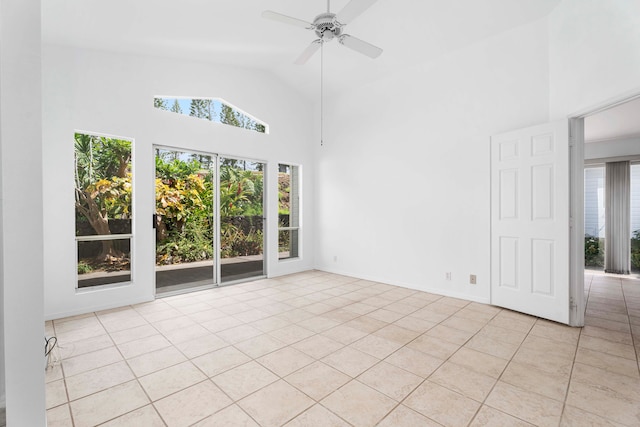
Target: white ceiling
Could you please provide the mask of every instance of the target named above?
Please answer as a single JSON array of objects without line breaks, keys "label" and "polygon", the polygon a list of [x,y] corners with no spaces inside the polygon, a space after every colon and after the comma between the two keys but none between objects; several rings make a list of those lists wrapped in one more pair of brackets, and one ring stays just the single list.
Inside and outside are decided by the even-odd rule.
[{"label": "white ceiling", "polygon": [[[45,43],[225,64],[261,69],[273,73],[311,101],[319,96],[320,55],[316,54],[305,66],[294,65],[293,61],[316,36],[310,31],[261,18],[261,12],[267,9],[309,21],[326,10],[327,0],[47,0],[42,2],[42,36]],[[365,84],[412,65],[428,61],[487,37],[542,18],[551,12],[561,0],[379,0],[346,27],[346,32],[383,48],[385,52],[377,59],[373,60],[332,42],[325,47],[325,89],[329,96],[355,85]],[[640,99],[585,118],[585,137],[587,141],[604,140],[640,135]],[[331,10],[338,13],[349,0],[332,0]]]},{"label": "white ceiling", "polygon": [[640,137],[640,97],[636,99],[585,118],[585,142],[605,141],[631,137]]},{"label": "white ceiling", "polygon": [[[315,37],[311,31],[261,18],[261,11],[268,9],[309,21],[326,10],[327,2],[323,0],[76,0],[47,0],[42,2],[43,16],[43,41],[47,43],[243,66],[270,71],[309,99],[316,100],[319,88],[319,54],[302,67],[292,62]],[[385,52],[378,59],[372,60],[333,42],[325,50],[325,87],[328,93],[347,90],[350,86],[367,83],[408,66],[430,60],[484,38],[545,17],[561,0],[380,0],[346,27],[346,32],[383,48]],[[347,4],[348,0],[332,0],[331,11],[338,12]]]}]

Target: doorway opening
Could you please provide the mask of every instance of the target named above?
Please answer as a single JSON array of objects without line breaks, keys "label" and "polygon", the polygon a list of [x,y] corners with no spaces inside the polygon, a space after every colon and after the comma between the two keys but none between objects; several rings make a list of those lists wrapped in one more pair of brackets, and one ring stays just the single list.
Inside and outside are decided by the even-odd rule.
[{"label": "doorway opening", "polygon": [[603,277],[608,275],[604,270],[625,273],[621,277],[635,282],[640,264],[640,182],[634,176],[640,173],[640,122],[636,119],[640,113],[640,94],[635,93],[609,102],[576,115],[570,119],[571,215],[571,303],[572,309],[571,326],[583,326],[586,303],[585,296],[593,277]]}]

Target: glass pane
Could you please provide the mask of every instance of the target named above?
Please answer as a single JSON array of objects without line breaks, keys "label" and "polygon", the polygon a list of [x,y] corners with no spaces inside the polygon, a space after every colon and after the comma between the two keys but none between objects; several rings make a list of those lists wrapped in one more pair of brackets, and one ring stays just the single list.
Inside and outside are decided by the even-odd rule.
[{"label": "glass pane", "polygon": [[631,243],[631,269],[633,272],[640,273],[640,164],[633,164],[631,167]]},{"label": "glass pane", "polygon": [[154,107],[161,110],[169,111],[174,113],[229,125],[262,133],[266,133],[268,127],[264,122],[253,118],[248,114],[239,109],[228,104],[217,98],[178,98],[154,97]]},{"label": "glass pane", "polygon": [[592,269],[604,269],[604,257],[605,217],[605,167],[585,168],[584,179],[584,193],[585,259],[585,267]]},{"label": "glass pane", "polygon": [[156,149],[156,274],[156,288],[158,293],[178,291],[194,287],[213,284],[215,268],[214,263],[214,192],[213,177],[215,164],[213,156],[183,151]]},{"label": "glass pane", "polygon": [[[77,241],[78,257],[77,271],[78,273],[78,288],[84,288],[102,285],[127,282],[131,282],[130,251],[130,238],[125,239],[86,241]],[[101,255],[106,253],[111,255],[104,257]]]},{"label": "glass pane", "polygon": [[279,230],[279,248],[278,257],[280,260],[294,258],[298,258],[298,230]]},{"label": "glass pane", "polygon": [[[299,199],[299,166],[279,164],[278,188],[279,228],[299,227],[299,207],[300,203]],[[298,257],[299,230],[279,230],[279,259],[286,259]]]},{"label": "glass pane", "polygon": [[263,234],[263,204],[264,164],[256,162],[225,158],[220,161],[220,224],[221,278],[222,282],[230,281],[264,275],[263,250],[264,239]]},{"label": "glass pane", "polygon": [[[131,204],[132,198],[131,141],[85,134],[75,133],[75,210],[76,236],[126,234],[131,234]],[[98,254],[106,256],[110,254]]]}]

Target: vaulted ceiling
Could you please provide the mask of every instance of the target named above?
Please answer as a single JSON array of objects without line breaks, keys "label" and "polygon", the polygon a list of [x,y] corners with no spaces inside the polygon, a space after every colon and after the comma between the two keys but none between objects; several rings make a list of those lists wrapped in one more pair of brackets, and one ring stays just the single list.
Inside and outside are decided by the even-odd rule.
[{"label": "vaulted ceiling", "polygon": [[[327,0],[47,0],[42,2],[42,36],[45,43],[247,67],[271,72],[312,101],[319,96],[320,55],[316,54],[306,65],[294,65],[294,61],[316,37],[312,31],[261,18],[262,10],[270,10],[308,21],[327,10]],[[410,66],[431,60],[487,37],[545,17],[556,7],[560,0],[379,0],[348,25],[345,31],[384,49],[383,55],[374,60],[341,46],[335,40],[325,46],[325,89],[328,95],[347,90],[352,86],[366,84]],[[587,118],[585,132],[588,140],[600,140],[640,134],[640,100]],[[339,12],[350,0],[331,0],[331,12]]]},{"label": "vaulted ceiling", "polygon": [[[261,18],[262,10],[270,10],[309,21],[327,9],[327,0],[107,0],[47,0],[42,2],[43,16],[43,39],[45,43],[227,64],[262,69],[273,73],[310,99],[315,100],[318,95],[320,59],[318,53],[305,65],[293,65],[294,60],[316,36],[310,31]],[[545,17],[561,0],[379,0],[347,26],[347,32],[384,49],[382,56],[373,60],[332,42],[325,47],[325,86],[328,92],[343,91],[354,85],[363,84],[408,66],[430,60],[484,38]],[[331,12],[339,12],[349,0],[334,0],[330,2]]]}]

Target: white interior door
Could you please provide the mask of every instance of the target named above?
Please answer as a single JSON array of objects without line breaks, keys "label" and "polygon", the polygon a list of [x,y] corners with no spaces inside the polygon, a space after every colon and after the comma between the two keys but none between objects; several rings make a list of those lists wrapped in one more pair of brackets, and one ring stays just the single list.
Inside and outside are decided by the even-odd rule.
[{"label": "white interior door", "polygon": [[569,136],[568,120],[555,122],[497,135],[491,138],[491,205],[492,209],[491,254],[491,300],[492,304],[567,324],[569,320]]}]

